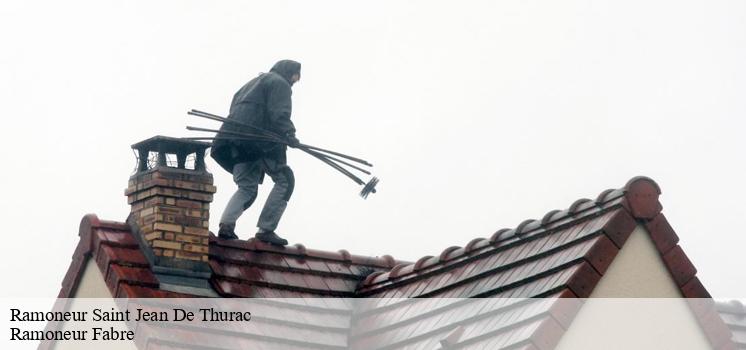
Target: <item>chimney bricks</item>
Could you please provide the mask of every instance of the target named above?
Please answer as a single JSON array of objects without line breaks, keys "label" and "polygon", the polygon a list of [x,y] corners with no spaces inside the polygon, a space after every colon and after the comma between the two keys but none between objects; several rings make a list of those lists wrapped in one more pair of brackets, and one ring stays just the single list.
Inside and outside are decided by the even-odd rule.
[{"label": "chimney bricks", "polygon": [[128,187],[125,192],[131,205],[131,217],[137,224],[145,240],[152,249],[155,256],[163,256],[173,258],[207,262],[209,241],[209,209],[212,196],[216,191],[211,174],[206,172],[190,174],[180,169],[160,166],[143,173],[139,172],[130,178]]}]

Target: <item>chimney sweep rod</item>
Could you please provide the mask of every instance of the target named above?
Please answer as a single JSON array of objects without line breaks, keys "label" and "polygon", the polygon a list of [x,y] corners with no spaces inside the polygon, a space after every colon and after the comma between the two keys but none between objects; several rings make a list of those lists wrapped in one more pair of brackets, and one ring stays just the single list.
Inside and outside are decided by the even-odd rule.
[{"label": "chimney sweep rod", "polygon": [[[180,139],[188,140],[192,140],[199,141],[203,140],[205,141],[226,140],[258,140],[254,138],[241,137],[235,136],[223,136],[219,137],[211,136],[207,136],[205,137],[183,137]],[[275,142],[273,141],[266,141],[269,142]]]},{"label": "chimney sweep rod", "polygon": [[333,162],[322,156],[318,155],[319,154],[309,150],[303,150],[312,156],[317,158],[348,177],[359,185],[363,185],[366,183],[353,174],[348,171],[337,164]]},{"label": "chimney sweep rod", "polygon": [[210,141],[219,140],[256,140],[260,139],[265,140],[269,140],[269,142],[275,142],[274,139],[270,139],[264,136],[256,134],[247,134],[247,136],[251,135],[251,138],[247,137],[229,136],[220,136],[198,137],[183,137],[180,139],[189,140],[212,140]]},{"label": "chimney sweep rod", "polygon": [[[254,126],[250,124],[241,122],[198,110],[192,109],[188,114],[212,120],[232,123],[234,124],[248,127],[253,128],[259,131],[264,132],[280,139],[285,139],[280,136],[276,134],[261,128]],[[340,153],[309,145],[303,144],[299,144],[299,146],[303,146],[317,151],[324,152],[348,159],[359,163],[368,166],[373,166],[365,160]]]},{"label": "chimney sweep rod", "polygon": [[330,160],[350,167],[354,169],[362,172],[368,175],[371,175],[371,172],[362,168],[361,168],[337,158],[330,155],[315,151],[311,149],[305,149],[301,148],[308,153],[312,153],[321,156],[325,157],[325,158]]},{"label": "chimney sweep rod", "polygon": [[[274,136],[280,139],[285,140],[282,137],[269,131],[263,129],[249,124],[229,119],[202,111],[192,109],[188,114],[192,115],[217,121],[222,121],[253,128],[259,131],[265,132]],[[297,146],[302,146],[310,149],[338,156],[367,166],[372,167],[373,165],[366,161],[362,159],[354,157],[337,152],[313,146],[305,144],[300,144]]]},{"label": "chimney sweep rod", "polygon": [[212,120],[217,121],[226,122],[247,127],[252,128],[261,133],[264,133],[266,137],[271,137],[275,138],[279,140],[286,140],[281,136],[272,132],[256,126],[238,121],[225,118],[205,112],[200,111],[196,110],[188,111],[187,114]]},{"label": "chimney sweep rod", "polygon": [[344,158],[364,165],[370,167],[374,166],[372,164],[360,158],[358,158],[347,155],[337,152],[317,147],[301,143],[299,146],[302,146],[312,150],[326,153]]},{"label": "chimney sweep rod", "polygon": [[[348,171],[337,164],[332,162],[326,158],[310,152],[313,152],[304,148],[298,148],[301,150],[321,160],[352,179],[352,180],[361,185],[365,183],[353,174]],[[218,130],[202,128],[198,127],[186,126],[187,130],[195,131],[214,132],[219,132]],[[244,133],[231,131],[221,131],[224,133],[231,135],[243,136],[247,134]],[[287,144],[287,142],[275,141],[269,141],[283,144]]]},{"label": "chimney sweep rod", "polygon": [[[228,131],[224,130],[222,131],[214,129],[200,128],[202,127],[187,126],[186,129],[192,131],[198,131],[218,133],[222,133],[235,136],[242,137],[247,140],[265,140],[271,142],[283,144],[288,145],[288,142],[280,140],[277,140],[271,137],[254,134],[235,131]],[[217,139],[221,138],[216,136],[215,138]]]},{"label": "chimney sweep rod", "polygon": [[[306,152],[311,152],[330,160],[350,167],[354,169],[362,172],[368,175],[371,175],[371,173],[365,169],[361,168],[335,157],[308,149],[304,149],[301,147],[298,148]],[[245,137],[239,137],[231,136],[225,137],[187,137],[181,138],[187,140],[198,140],[196,141],[206,140],[213,141],[218,139],[231,140],[252,140]]]}]

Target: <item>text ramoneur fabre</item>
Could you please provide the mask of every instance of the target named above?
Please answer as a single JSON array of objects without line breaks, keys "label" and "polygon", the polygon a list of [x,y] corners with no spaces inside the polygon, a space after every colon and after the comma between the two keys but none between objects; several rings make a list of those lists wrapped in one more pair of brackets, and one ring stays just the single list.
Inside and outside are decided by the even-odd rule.
[{"label": "text ramoneur fabre", "polygon": [[[89,311],[50,311],[46,312],[28,311],[12,308],[10,322],[132,322],[247,322],[251,320],[251,312],[245,311],[220,311],[213,308],[202,308],[192,311],[179,308],[174,308],[167,311],[151,311],[138,308],[133,310],[118,311],[113,308],[107,310],[96,308]],[[93,327],[89,330],[70,330],[64,331],[58,330],[30,331],[15,327],[10,327],[11,335],[10,340],[134,340],[134,332],[130,330],[118,330],[113,327]]]}]

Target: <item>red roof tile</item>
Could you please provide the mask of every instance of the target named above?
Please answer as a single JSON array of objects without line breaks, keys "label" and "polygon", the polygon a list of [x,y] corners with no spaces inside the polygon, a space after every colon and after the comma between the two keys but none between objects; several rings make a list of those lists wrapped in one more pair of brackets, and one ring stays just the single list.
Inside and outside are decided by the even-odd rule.
[{"label": "red roof tile", "polygon": [[743,303],[739,301],[734,300],[727,302],[719,302],[716,307],[719,314],[722,319],[731,331],[732,335],[731,339],[733,344],[733,349],[740,349],[738,350],[746,349],[746,307],[744,307]]},{"label": "red roof tile", "polygon": [[[595,200],[581,199],[571,204],[568,209],[551,211],[538,220],[525,220],[513,229],[498,230],[490,237],[472,239],[463,247],[453,246],[431,256],[425,256],[414,263],[400,262],[389,256],[371,257],[352,255],[346,251],[331,252],[309,249],[299,244],[282,248],[271,246],[252,239],[245,241],[227,241],[211,237],[209,263],[213,273],[209,282],[220,296],[272,298],[305,297],[358,297],[391,298],[435,297],[450,298],[483,297],[518,298],[549,297],[588,297],[638,223],[645,226],[671,275],[685,297],[710,297],[696,276],[696,270],[678,244],[679,239],[661,212],[659,185],[647,178],[639,177],[631,180],[621,189],[603,191]],[[347,341],[356,348],[405,346],[432,348],[447,343],[466,348],[550,349],[555,345],[576,310],[558,310],[557,301],[514,306],[506,305],[497,312],[482,314],[470,309],[449,311],[448,305],[416,305],[394,299],[380,299],[380,303],[369,311],[356,315],[354,330]],[[112,294],[123,297],[177,297],[190,296],[161,290],[128,226],[120,223],[102,221],[89,214],[81,221],[80,241],[62,285],[61,298],[73,295],[87,257],[95,259]],[[730,335],[722,321],[702,324],[715,348],[723,347]],[[456,318],[462,318],[458,329],[453,325]],[[163,342],[161,348],[168,348],[168,342]],[[705,316],[715,311],[703,310]]]},{"label": "red roof tile", "polygon": [[[263,297],[353,296],[358,284],[372,271],[385,271],[390,269],[390,265],[398,262],[389,257],[367,257],[352,255],[345,251],[329,252],[307,249],[301,245],[279,248],[251,239],[247,241],[227,241],[218,239],[213,236],[210,241],[210,266],[213,271],[211,283],[219,295],[247,297],[255,296]],[[125,297],[139,297],[177,294],[159,291],[157,279],[151,271],[147,261],[127,224],[101,221],[94,215],[87,215],[82,219],[80,234],[81,238],[62,286],[59,297],[67,297],[72,295],[82,273],[85,259],[92,257],[96,262],[112,294]]]}]

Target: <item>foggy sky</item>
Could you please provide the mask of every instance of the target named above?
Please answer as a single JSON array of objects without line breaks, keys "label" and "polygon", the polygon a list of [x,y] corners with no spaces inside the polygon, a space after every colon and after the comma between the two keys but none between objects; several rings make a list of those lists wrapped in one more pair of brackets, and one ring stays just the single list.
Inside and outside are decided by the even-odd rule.
[{"label": "foggy sky", "polygon": [[[663,210],[706,287],[717,297],[743,297],[746,285],[743,279],[744,215],[744,123],[746,81],[746,3],[740,1],[475,1],[464,3],[430,1],[355,3],[345,1],[209,2],[187,1],[10,1],[0,7],[0,34],[3,46],[0,58],[0,99],[3,103],[2,171],[3,199],[0,203],[5,245],[1,270],[7,281],[5,296],[56,296],[78,240],[78,223],[85,213],[95,213],[102,219],[124,221],[129,211],[123,191],[136,163],[130,145],[155,135],[198,136],[184,129],[185,125],[218,126],[186,115],[191,107],[225,115],[235,90],[279,59],[291,58],[303,63],[302,80],[293,87],[293,118],[301,141],[369,159],[382,183],[366,201],[358,197],[359,187],[317,160],[293,150],[288,160],[296,175],[296,190],[277,233],[308,248],[372,255],[388,254],[411,261],[518,224],[528,218],[540,219],[548,210],[566,208],[579,197],[594,198],[606,188],[619,188],[635,175],[650,176],[661,185]],[[212,207],[211,229],[216,233],[219,216],[235,188],[230,176],[209,159],[208,164],[218,189]],[[258,211],[271,186],[265,183],[255,204],[239,221],[237,232],[243,240],[254,235]]]}]

